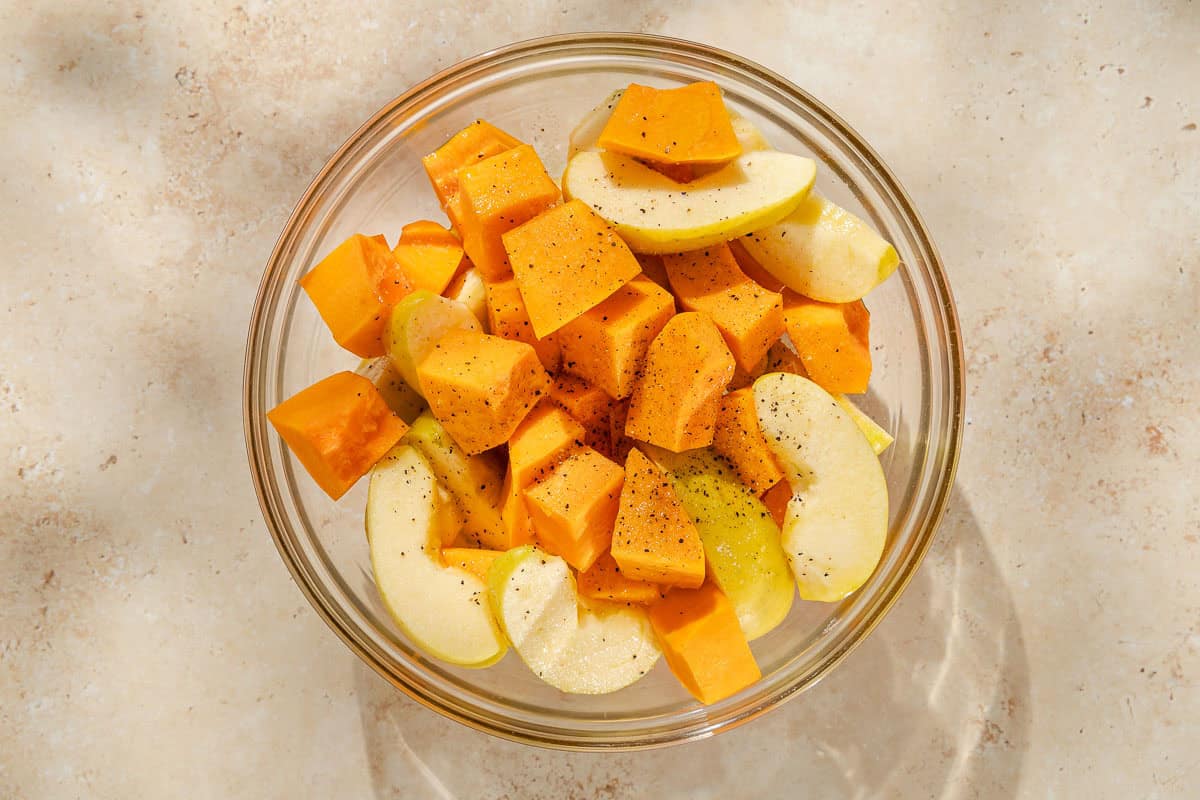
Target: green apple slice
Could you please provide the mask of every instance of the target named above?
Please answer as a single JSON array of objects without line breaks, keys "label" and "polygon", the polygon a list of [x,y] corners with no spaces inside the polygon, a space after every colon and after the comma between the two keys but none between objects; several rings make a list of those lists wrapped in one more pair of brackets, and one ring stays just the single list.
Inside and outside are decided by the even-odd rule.
[{"label": "green apple slice", "polygon": [[482,668],[498,661],[506,651],[506,642],[487,601],[485,584],[476,577],[446,565],[441,559],[442,535],[437,529],[438,501],[434,471],[416,449],[402,442],[390,451],[371,471],[366,509],[366,529],[377,590],[388,612],[413,643],[435,658],[463,666]]},{"label": "green apple slice", "polygon": [[455,329],[479,330],[480,326],[477,318],[463,303],[438,295],[424,289],[418,289],[409,294],[393,307],[389,321],[387,339],[388,353],[396,369],[412,389],[423,395],[417,373],[417,366],[433,349],[437,342],[447,331]]},{"label": "green apple slice", "polygon": [[459,513],[457,517],[470,544],[491,549],[503,549],[507,541],[500,513],[502,498],[503,469],[491,453],[468,455],[458,446],[440,423],[426,411],[412,423],[404,441],[418,449],[432,467],[440,487],[452,497]]},{"label": "green apple slice", "polygon": [[867,439],[876,455],[882,454],[894,441],[894,437],[860,409],[844,394],[834,394],[833,398],[838,404],[851,418],[859,428]]},{"label": "green apple slice", "polygon": [[815,178],[815,162],[805,157],[771,151],[745,153],[724,167],[682,185],[629,157],[606,152],[584,151],[571,158],[563,178],[564,195],[585,202],[614,226],[634,252],[659,254],[685,251],[712,245],[776,223],[792,212],[808,193]]},{"label": "green apple slice", "polygon": [[770,373],[759,378],[753,385],[756,410],[762,434],[773,451],[793,491],[783,526],[782,541],[803,599],[831,602],[839,601],[860,587],[872,575],[882,556],[887,535],[888,517],[887,487],[880,463],[865,435],[828,392],[806,378],[788,373]]},{"label": "green apple slice", "polygon": [[355,372],[371,380],[390,409],[408,424],[412,423],[426,407],[423,397],[412,388],[399,372],[389,356],[385,355],[370,359],[362,360]]},{"label": "green apple slice", "polygon": [[675,453],[649,445],[640,445],[656,463],[669,473],[680,501],[699,531],[711,576],[733,605],[746,638],[753,640],[772,630],[786,618],[796,593],[788,562],[780,542],[780,531],[765,506],[738,478],[731,464],[715,451],[707,448]]},{"label": "green apple slice", "polygon": [[445,292],[446,296],[464,305],[476,317],[481,330],[487,333],[489,329],[488,322],[486,286],[477,269],[471,268],[463,271],[453,280]]},{"label": "green apple slice", "polygon": [[516,652],[537,676],[560,691],[576,694],[605,694],[628,686],[647,673],[661,654],[646,614],[642,608],[593,602],[581,607],[574,578],[566,562],[529,544],[509,551],[496,559],[488,573],[489,598],[495,615]]},{"label": "green apple slice", "polygon": [[894,272],[899,263],[898,251],[863,220],[814,192],[810,192],[806,199],[781,221],[761,228],[739,240],[747,252],[766,270],[792,290],[809,297],[826,302],[844,303],[860,299]]}]

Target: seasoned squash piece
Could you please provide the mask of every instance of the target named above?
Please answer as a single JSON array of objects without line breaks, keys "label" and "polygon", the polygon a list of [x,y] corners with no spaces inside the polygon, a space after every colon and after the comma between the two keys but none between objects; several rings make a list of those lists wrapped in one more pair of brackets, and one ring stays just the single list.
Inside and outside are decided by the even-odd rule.
[{"label": "seasoned squash piece", "polygon": [[700,535],[675,492],[671,478],[635,447],[629,451],[625,465],[625,481],[621,493],[619,510],[613,531],[611,553],[622,572],[628,578],[691,588],[699,587],[705,576],[705,557]]},{"label": "seasoned squash piece", "polygon": [[603,453],[609,454],[611,416],[614,403],[604,391],[574,376],[567,374],[559,374],[550,388],[550,397],[553,402],[562,408],[584,428],[585,444]]},{"label": "seasoned squash piece", "polygon": [[715,83],[705,81],[671,89],[659,89],[633,84],[626,88],[599,137],[599,145],[604,149],[664,164],[719,164],[732,160],[741,154],[741,148],[719,89]]},{"label": "seasoned squash piece", "polygon": [[780,293],[770,292],[749,279],[740,269],[728,246],[724,243],[699,250],[664,256],[664,262],[673,289],[681,307],[686,310],[704,312],[712,318],[721,332],[738,366],[743,370],[752,370],[770,347],[784,333],[783,302]]},{"label": "seasoned squash piece", "polygon": [[713,448],[727,458],[732,463],[742,482],[756,495],[764,492],[783,478],[783,474],[760,430],[752,387],[747,387],[727,394],[722,398],[713,441]]},{"label": "seasoned squash piece", "polygon": [[782,479],[762,495],[761,500],[767,508],[777,526],[782,528],[786,518],[787,508],[793,496],[793,492],[790,485],[786,479]]},{"label": "seasoned squash piece", "polygon": [[420,220],[404,226],[397,244],[391,252],[400,264],[414,289],[426,289],[435,294],[442,294],[465,262],[464,252],[460,240],[451,232],[434,221]]},{"label": "seasoned squash piece", "polygon": [[649,608],[649,617],[668,664],[679,681],[700,703],[711,704],[730,696],[758,680],[761,673],[741,628],[732,604],[713,583],[708,583],[695,590],[676,589],[667,593],[665,598]]},{"label": "seasoned squash piece", "polygon": [[624,474],[623,469],[595,450],[585,447],[570,454],[547,477],[525,490],[526,502],[538,541],[550,553],[560,556],[579,571],[586,571],[610,545]]},{"label": "seasoned squash piece", "polygon": [[519,140],[483,120],[477,120],[457,133],[442,146],[422,159],[422,163],[440,202],[455,229],[462,233],[462,199],[459,189],[458,171],[463,167],[476,163],[522,144]]},{"label": "seasoned squash piece", "polygon": [[605,553],[587,570],[577,574],[577,585],[579,594],[584,597],[599,600],[631,604],[650,604],[660,599],[662,588],[659,584],[632,579],[624,575],[610,553]]},{"label": "seasoned squash piece", "polygon": [[674,313],[674,298],[647,278],[639,276],[623,286],[608,298],[561,328],[555,335],[561,346],[564,370],[579,376],[603,390],[614,399],[624,398],[631,392],[642,367],[650,344]]},{"label": "seasoned squash piece", "polygon": [[869,344],[869,313],[861,300],[848,303],[823,303],[788,291],[785,295],[784,316],[788,335],[809,378],[830,393],[861,393],[866,392],[872,368]]},{"label": "seasoned squash piece", "polygon": [[468,454],[480,453],[506,441],[548,388],[549,378],[530,345],[475,331],[455,329],[446,333],[417,367],[418,378],[432,413],[461,448]]},{"label": "seasoned squash piece", "polygon": [[611,295],[640,272],[640,266],[626,244],[599,215],[581,201],[573,200],[543,213],[503,235],[503,242],[527,308],[535,335],[544,338]]},{"label": "seasoned squash piece", "polygon": [[488,570],[497,557],[503,555],[503,551],[461,547],[451,547],[442,549],[442,556],[448,566],[460,569],[478,578],[486,584]]},{"label": "seasoned squash piece", "polygon": [[332,375],[294,395],[267,413],[267,418],[314,480],[332,499],[337,500],[389,450],[395,445],[408,429],[407,425],[391,411],[378,391],[368,378],[347,371]]},{"label": "seasoned squash piece", "polygon": [[561,360],[560,348],[557,333],[539,340],[534,334],[525,304],[515,280],[510,278],[487,284],[488,319],[491,332],[501,337],[526,342],[534,348],[544,367],[551,372],[557,371]]},{"label": "seasoned squash piece", "polygon": [[559,201],[561,197],[558,187],[550,177],[533,148],[528,145],[521,145],[461,169],[458,176],[462,200],[462,219],[460,227],[465,251],[485,281],[497,281],[508,277],[512,271],[501,238],[503,234],[533,218]]},{"label": "seasoned squash piece", "polygon": [[694,311],[674,315],[649,348],[643,376],[632,393],[625,430],[626,435],[676,452],[711,445],[721,397],[734,372],[734,360],[719,331],[708,316]]},{"label": "seasoned squash piece", "polygon": [[383,236],[369,237],[357,233],[347,239],[300,279],[299,283],[316,307],[338,344],[360,357],[367,358],[383,355],[386,347],[381,339],[391,307],[413,290],[403,269],[389,250]]}]

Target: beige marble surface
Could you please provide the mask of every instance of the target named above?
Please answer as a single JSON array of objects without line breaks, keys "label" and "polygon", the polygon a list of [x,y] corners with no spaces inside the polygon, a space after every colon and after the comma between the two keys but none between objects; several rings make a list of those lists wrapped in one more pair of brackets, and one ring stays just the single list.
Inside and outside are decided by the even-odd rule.
[{"label": "beige marble surface", "polygon": [[[0,650],[0,798],[268,797],[543,798],[708,797],[1196,797],[1200,780],[1200,280],[1200,10],[1193,2],[1088,4],[960,3],[936,12],[923,3],[756,3],[752,13],[730,3],[530,2],[505,6],[464,0],[408,3],[116,2],[5,4],[0,9]],[[246,476],[238,403],[244,331],[261,267],[290,208],[322,161],[372,110],[436,68],[517,37],[582,29],[637,29],[703,40],[745,54],[795,79],[846,117],[883,153],[926,216],[951,272],[969,353],[969,416],[958,486],[944,530],[910,590],[869,641],[817,689],[757,723],[697,746],[647,754],[571,755],[522,748],[461,729],[392,692],[334,639],[290,581],[264,528]]]}]

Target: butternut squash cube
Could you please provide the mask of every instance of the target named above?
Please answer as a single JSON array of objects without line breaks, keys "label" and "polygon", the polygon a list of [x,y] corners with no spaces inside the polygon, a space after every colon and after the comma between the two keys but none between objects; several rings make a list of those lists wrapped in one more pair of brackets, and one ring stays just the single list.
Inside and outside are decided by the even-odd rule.
[{"label": "butternut squash cube", "polygon": [[621,493],[619,509],[612,535],[611,554],[623,573],[628,578],[691,588],[699,587],[705,578],[705,556],[699,533],[675,492],[672,479],[635,447],[629,451],[625,464],[625,481]]},{"label": "butternut squash cube", "polygon": [[300,279],[299,283],[314,304],[338,344],[362,358],[369,358],[383,355],[386,349],[381,337],[392,306],[412,291],[412,287],[403,269],[389,250],[383,236],[372,237],[356,234],[347,239]]},{"label": "butternut squash cube", "polygon": [[442,556],[448,566],[460,569],[478,578],[486,584],[488,570],[497,557],[503,555],[503,551],[461,547],[452,547],[442,549]]},{"label": "butternut squash cube", "polygon": [[752,387],[747,387],[727,394],[722,398],[714,435],[713,448],[731,462],[742,482],[755,494],[763,493],[783,478],[783,474],[760,430]]},{"label": "butternut squash cube", "polygon": [[487,284],[487,295],[489,326],[492,333],[501,337],[526,342],[534,348],[544,367],[551,372],[558,370],[561,359],[559,342],[556,334],[540,339],[534,335],[525,304],[515,279],[509,278]]},{"label": "butternut squash cube", "polygon": [[[497,281],[508,277],[512,272],[502,239],[503,234],[532,219],[561,200],[560,190],[547,173],[540,159],[530,145],[521,145],[463,168],[458,173],[462,202],[461,232],[465,251],[485,281]],[[549,333],[537,330],[539,337]]]},{"label": "butternut squash cube", "polygon": [[632,392],[625,429],[626,435],[676,452],[711,445],[721,397],[734,372],[734,360],[719,331],[707,314],[686,312],[673,316],[650,346],[643,375]]},{"label": "butternut squash cube", "polygon": [[400,264],[414,289],[426,289],[435,294],[441,294],[465,263],[465,254],[460,241],[452,232],[435,222],[427,220],[421,220],[403,226],[397,245],[393,248],[392,253]]},{"label": "butternut squash cube", "polygon": [[458,171],[463,167],[476,163],[522,144],[518,139],[482,120],[477,120],[457,133],[435,151],[423,157],[422,163],[440,202],[455,230],[462,234],[463,202],[459,187]]},{"label": "butternut squash cube", "polygon": [[502,235],[503,243],[529,314],[535,335],[544,338],[604,300],[642,271],[633,253],[607,222],[581,201],[572,200],[539,215]]},{"label": "butternut squash cube", "polygon": [[718,86],[706,80],[671,89],[660,89],[634,84],[626,88],[601,133],[598,142],[601,148],[661,164],[719,164],[732,160],[741,154],[741,148]]},{"label": "butternut squash cube", "polygon": [[662,589],[658,584],[629,578],[624,575],[610,553],[603,553],[589,569],[578,573],[577,584],[579,594],[584,597],[598,600],[630,604],[650,604],[660,599]]},{"label": "butternut squash cube", "polygon": [[583,427],[562,409],[550,401],[543,401],[525,418],[510,437],[508,446],[509,460],[504,489],[504,499],[501,514],[508,542],[507,549],[534,542],[533,532],[524,498],[524,490],[545,476],[571,451],[585,446]]},{"label": "butternut squash cube", "polygon": [[525,490],[526,503],[538,541],[548,552],[560,556],[579,571],[587,571],[610,545],[624,474],[622,468],[592,448],[582,448],[571,453],[548,476]]},{"label": "butternut squash cube", "polygon": [[763,494],[761,500],[767,508],[777,526],[782,529],[786,518],[787,507],[794,495],[790,485],[786,479],[782,479]]},{"label": "butternut squash cube", "polygon": [[795,347],[807,376],[829,393],[864,393],[867,389],[872,367],[869,343],[869,312],[861,300],[848,303],[824,303],[788,291],[785,295],[784,316],[788,335]]},{"label": "butternut squash cube", "polygon": [[605,454],[609,454],[611,439],[610,432],[611,416],[614,403],[604,391],[577,377],[567,374],[559,374],[550,388],[550,397],[553,402],[563,409],[577,422],[583,426],[585,444]]},{"label": "butternut squash cube", "polygon": [[649,618],[670,668],[682,685],[701,703],[712,704],[732,695],[757,681],[761,673],[742,630],[732,604],[712,582],[694,590],[672,590],[660,601],[648,609]]},{"label": "butternut squash cube", "polygon": [[454,329],[446,333],[417,367],[418,378],[432,413],[461,448],[468,454],[479,453],[504,443],[548,389],[549,378],[532,348],[528,344],[470,330]]},{"label": "butternut squash cube", "polygon": [[779,293],[768,291],[750,279],[741,271],[728,246],[723,243],[700,250],[664,256],[664,262],[673,289],[681,307],[686,310],[704,312],[712,318],[721,332],[738,366],[745,371],[751,371],[784,332],[783,299]]},{"label": "butternut squash cube", "polygon": [[297,458],[321,488],[334,500],[338,499],[404,436],[409,427],[390,410],[376,388],[368,378],[346,371],[329,376],[284,401],[267,413],[267,418]]},{"label": "butternut squash cube", "polygon": [[639,276],[623,286],[608,298],[561,328],[556,335],[562,351],[563,368],[605,391],[611,398],[620,399],[629,395],[644,364],[645,357],[651,343],[674,313],[674,298],[648,279]]}]

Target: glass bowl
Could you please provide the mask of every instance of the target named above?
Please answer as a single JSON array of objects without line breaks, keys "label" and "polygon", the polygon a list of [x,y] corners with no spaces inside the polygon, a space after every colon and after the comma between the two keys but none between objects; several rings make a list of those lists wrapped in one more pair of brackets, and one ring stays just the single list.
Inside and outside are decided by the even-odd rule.
[{"label": "glass bowl", "polygon": [[[244,381],[244,425],[253,480],[268,527],[290,572],[320,615],[354,652],[397,688],[439,713],[493,735],[543,746],[592,750],[645,748],[705,737],[741,724],[810,688],[861,642],[897,599],[928,548],[948,501],[960,444],[964,390],[959,329],[951,294],[935,248],[904,190],[870,147],[828,108],[777,74],[727,52],[680,40],[629,34],[580,34],[525,41],[462,62],[410,89],[373,116],[327,162],[294,209],[265,268],[248,336]],[[891,498],[890,533],[884,558],[869,583],[839,605],[797,602],[784,624],[752,644],[764,678],[737,695],[705,708],[691,699],[662,662],[634,686],[603,696],[568,696],[538,681],[512,651],[498,664],[485,670],[460,669],[429,658],[413,647],[391,622],[374,589],[363,526],[366,480],[335,504],[304,473],[266,422],[265,412],[282,400],[333,371],[355,368],[358,359],[336,346],[296,279],[351,233],[384,233],[394,242],[401,225],[418,218],[444,219],[419,159],[475,118],[484,118],[535,146],[552,174],[562,174],[570,128],[613,89],[635,82],[665,86],[710,79],[722,86],[728,105],[756,123],[775,147],[817,159],[819,191],[868,220],[896,246],[903,263],[897,274],[870,295],[874,368],[871,391],[860,405],[897,437],[882,459]]]}]

